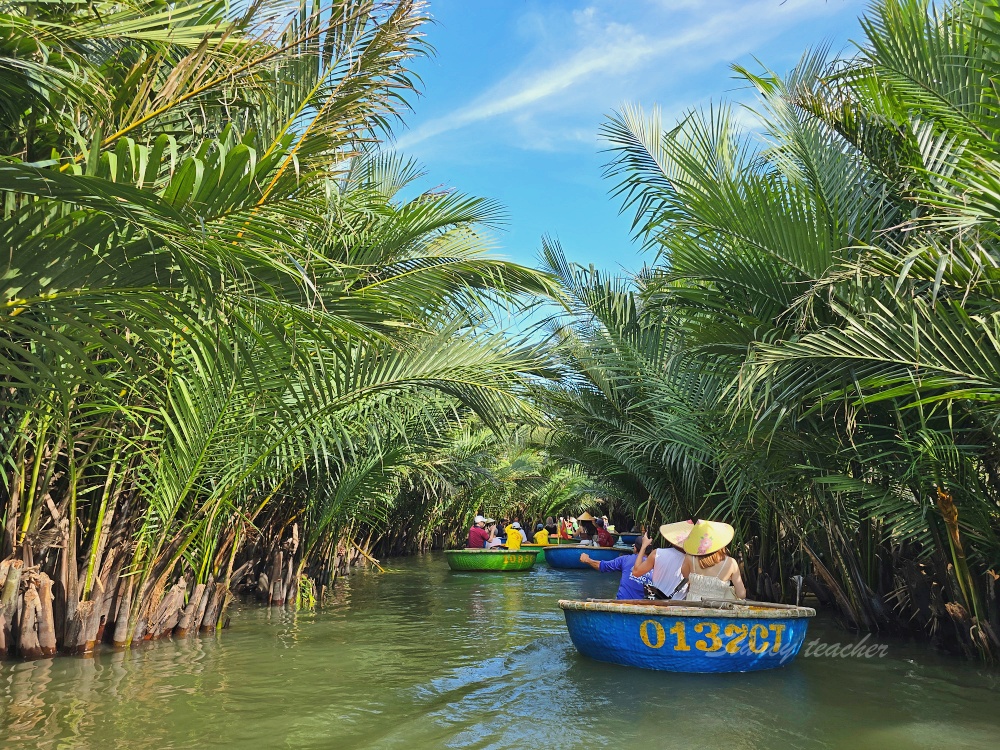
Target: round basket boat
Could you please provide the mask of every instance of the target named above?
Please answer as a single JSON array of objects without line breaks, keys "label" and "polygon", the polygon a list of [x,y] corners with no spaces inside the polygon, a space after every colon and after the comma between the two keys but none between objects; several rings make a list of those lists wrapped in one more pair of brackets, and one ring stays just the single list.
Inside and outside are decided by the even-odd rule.
[{"label": "round basket boat", "polygon": [[783,666],[796,657],[806,636],[808,619],[816,614],[812,608],[743,601],[694,602],[594,601],[560,600],[571,639],[580,654],[601,661],[654,670],[701,673],[748,672]]},{"label": "round basket boat", "polygon": [[586,545],[573,545],[571,546],[550,546],[545,548],[545,558],[550,567],[562,569],[591,569],[588,565],[579,560],[581,553],[586,552],[591,559],[601,561],[613,560],[624,554],[629,554],[631,550],[590,546]]},{"label": "round basket boat", "polygon": [[619,535],[618,544],[624,544],[622,545],[632,546],[642,535],[638,533],[621,533]]},{"label": "round basket boat", "polygon": [[550,545],[548,546],[565,545],[578,545],[580,540],[576,539],[556,537],[551,535],[549,539]]},{"label": "round basket boat", "polygon": [[518,551],[475,549],[465,549],[463,550],[449,550],[445,552],[446,558],[451,569],[458,571],[526,571],[532,569],[538,554],[534,551]]}]

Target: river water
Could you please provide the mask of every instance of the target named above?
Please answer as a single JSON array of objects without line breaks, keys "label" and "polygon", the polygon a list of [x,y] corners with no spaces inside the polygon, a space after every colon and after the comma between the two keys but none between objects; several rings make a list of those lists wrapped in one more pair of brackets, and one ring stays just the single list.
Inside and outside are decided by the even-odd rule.
[{"label": "river water", "polygon": [[[93,658],[66,658],[0,666],[0,746],[52,748],[389,748],[579,748],[583,747],[684,748],[842,748],[886,750],[924,748],[1000,748],[1000,673],[930,652],[927,648],[886,638],[868,639],[887,646],[885,658],[801,657],[782,669],[752,674],[692,675],[650,672],[594,662],[577,655],[566,632],[558,598],[614,596],[618,577],[589,571],[555,571],[542,564],[528,574],[451,573],[441,553],[392,562],[386,574],[359,573],[338,589],[336,602],[320,612],[302,614],[237,605],[232,610],[232,627],[218,636],[159,642],[127,653],[104,652]],[[846,643],[860,640],[819,617],[810,626],[809,640]]]}]

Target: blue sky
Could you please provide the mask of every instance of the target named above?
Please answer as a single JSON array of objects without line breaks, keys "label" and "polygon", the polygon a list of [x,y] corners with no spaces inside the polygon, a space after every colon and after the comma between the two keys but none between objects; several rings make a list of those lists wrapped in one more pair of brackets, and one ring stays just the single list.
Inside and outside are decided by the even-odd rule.
[{"label": "blue sky", "polygon": [[862,38],[858,20],[866,4],[857,0],[590,0],[430,0],[435,22],[427,31],[436,56],[416,64],[425,86],[404,128],[397,131],[397,148],[419,159],[427,167],[430,186],[444,185],[499,200],[508,210],[508,223],[496,236],[498,254],[534,266],[543,233],[559,239],[571,260],[608,269],[639,270],[644,259],[630,237],[630,224],[608,192],[612,184],[600,176],[607,157],[597,133],[605,115],[626,103],[661,106],[667,124],[691,108],[722,100],[753,103],[753,95],[735,77],[729,66],[735,62],[757,69],[755,58],[781,74],[796,63],[805,49],[827,42],[836,51],[852,49],[850,42]]}]

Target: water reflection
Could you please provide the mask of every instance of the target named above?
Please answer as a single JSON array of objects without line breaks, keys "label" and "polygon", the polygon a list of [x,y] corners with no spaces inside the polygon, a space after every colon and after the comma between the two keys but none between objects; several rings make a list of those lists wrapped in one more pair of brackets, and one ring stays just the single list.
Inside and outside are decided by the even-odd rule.
[{"label": "water reflection", "polygon": [[[236,605],[232,629],[217,636],[162,642],[128,652],[103,652],[92,658],[67,658],[0,666],[0,744],[6,747],[122,747],[167,749],[195,747],[396,748],[508,748],[545,745],[547,750],[591,746],[782,748],[995,748],[1000,721],[997,675],[904,643],[893,643],[885,660],[801,658],[785,669],[749,675],[678,675],[632,670],[582,659],[571,647],[556,600],[568,596],[613,596],[617,581],[588,571],[554,571],[545,567],[524,575],[451,573],[439,555],[395,562],[388,574],[353,576],[321,613],[297,613]],[[816,622],[809,633],[828,642],[852,640],[825,622]]]}]

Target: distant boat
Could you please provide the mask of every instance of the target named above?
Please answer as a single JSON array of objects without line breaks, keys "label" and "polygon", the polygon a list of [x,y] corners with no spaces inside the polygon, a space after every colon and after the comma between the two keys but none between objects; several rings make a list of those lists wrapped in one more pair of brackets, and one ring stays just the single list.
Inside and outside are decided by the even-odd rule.
[{"label": "distant boat", "polygon": [[461,550],[449,550],[445,551],[446,558],[451,569],[457,571],[526,571],[531,569],[536,562],[537,554],[534,550],[521,552],[517,551],[488,549],[465,549]]},{"label": "distant boat", "polygon": [[783,666],[796,657],[806,636],[808,619],[816,614],[813,608],[747,601],[677,602],[669,601],[559,600],[571,639],[580,653],[593,659],[627,666],[664,671],[706,673],[758,671]]},{"label": "distant boat", "polygon": [[585,552],[594,560],[603,561],[612,560],[624,554],[628,554],[632,551],[627,549],[598,547],[578,544],[570,546],[550,546],[545,548],[545,560],[552,568],[567,569],[590,569],[588,565],[580,561],[580,555]]},{"label": "distant boat", "polygon": [[641,538],[642,534],[638,533],[620,533],[618,543],[626,545],[631,546],[637,541]]}]

